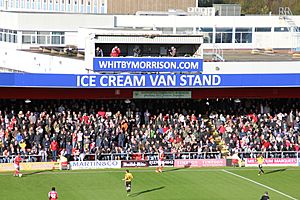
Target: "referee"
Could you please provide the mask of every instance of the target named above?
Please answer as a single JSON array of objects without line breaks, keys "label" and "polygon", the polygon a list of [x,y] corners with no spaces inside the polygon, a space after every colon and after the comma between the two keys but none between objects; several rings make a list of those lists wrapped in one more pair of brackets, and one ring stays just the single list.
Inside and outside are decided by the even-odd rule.
[{"label": "referee", "polygon": [[257,160],[256,158],[257,161],[259,170],[258,175],[264,174],[264,170],[262,169],[264,161],[264,157],[260,154],[259,153]]},{"label": "referee", "polygon": [[130,170],[126,170],[125,172],[125,176],[124,179],[121,179],[125,181],[125,185],[127,193],[127,196],[131,195],[129,194],[131,191],[131,184],[133,177],[133,175],[128,171]]}]

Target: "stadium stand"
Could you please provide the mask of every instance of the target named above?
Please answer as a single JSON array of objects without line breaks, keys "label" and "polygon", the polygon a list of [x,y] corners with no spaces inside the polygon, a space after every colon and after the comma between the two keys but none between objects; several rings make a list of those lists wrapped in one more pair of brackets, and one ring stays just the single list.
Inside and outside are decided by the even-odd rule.
[{"label": "stadium stand", "polygon": [[[116,153],[121,155],[113,159],[121,158],[126,159],[125,155],[134,153],[131,158],[141,158],[140,155],[145,153],[149,155],[154,154],[159,146],[163,146],[167,152],[176,157],[180,152],[194,152],[191,158],[217,158],[239,153],[242,158],[255,156],[255,152],[271,152],[266,156],[273,157],[281,156],[286,157],[294,157],[289,151],[299,151],[300,138],[299,133],[300,120],[299,103],[295,100],[244,100],[240,102],[226,99],[196,101],[192,100],[136,100],[129,103],[120,100],[110,101],[99,100],[47,101],[47,105],[37,100],[27,104],[22,101],[13,101],[1,100],[0,123],[0,162],[11,162],[13,156],[19,152],[28,156],[29,161],[46,161],[54,158],[58,152],[53,153],[57,149],[66,153],[69,159],[80,159],[80,155],[96,154],[98,159],[111,159],[107,154]],[[278,155],[277,151],[281,151]]]}]

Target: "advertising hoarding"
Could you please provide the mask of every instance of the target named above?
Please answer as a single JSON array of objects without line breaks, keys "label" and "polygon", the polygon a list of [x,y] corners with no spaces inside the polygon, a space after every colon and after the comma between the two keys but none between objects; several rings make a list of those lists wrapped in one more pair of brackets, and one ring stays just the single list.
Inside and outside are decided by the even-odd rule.
[{"label": "advertising hoarding", "polygon": [[112,72],[203,72],[203,59],[195,58],[188,58],[180,57],[182,58],[170,57],[95,57],[93,60],[93,71]]},{"label": "advertising hoarding", "polygon": [[192,97],[192,92],[190,91],[133,91],[133,98],[136,99],[191,99]]},{"label": "advertising hoarding", "polygon": [[114,168],[121,168],[121,161],[117,160],[108,160],[106,161],[71,161],[70,164],[70,168],[71,170],[82,169],[97,169]]},{"label": "advertising hoarding", "polygon": [[[58,169],[59,167],[59,163],[57,162],[30,162],[26,163],[20,163],[20,167],[21,171],[25,170],[47,170]],[[13,171],[15,170],[14,165],[13,163],[0,163],[0,172],[9,171]]]},{"label": "advertising hoarding", "polygon": [[[298,166],[298,163],[297,158],[265,158],[264,160],[264,164],[262,165],[269,166]],[[245,161],[245,166],[247,167],[258,166],[258,164],[255,158],[247,158]]]},{"label": "advertising hoarding", "polygon": [[[164,160],[164,166],[173,167],[174,165],[174,160]],[[158,160],[149,160],[148,163],[149,163],[149,167],[154,167],[158,166]]]},{"label": "advertising hoarding", "polygon": [[177,158],[174,162],[174,167],[217,167],[226,166],[226,159],[183,159],[177,160]]},{"label": "advertising hoarding", "polygon": [[127,161],[122,161],[121,164],[122,168],[135,167],[148,167],[148,161],[144,161],[132,160],[125,160]]},{"label": "advertising hoarding", "polygon": [[93,74],[95,75],[87,74],[42,74],[0,73],[0,87],[45,87],[52,88],[50,87],[59,88],[224,88],[229,87],[233,88],[246,87],[300,87],[300,74]]}]

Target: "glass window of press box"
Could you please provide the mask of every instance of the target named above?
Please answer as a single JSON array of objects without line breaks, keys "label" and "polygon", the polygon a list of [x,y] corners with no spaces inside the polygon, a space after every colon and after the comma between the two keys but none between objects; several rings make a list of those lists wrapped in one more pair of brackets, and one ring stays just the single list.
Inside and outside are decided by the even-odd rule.
[{"label": "glass window of press box", "polygon": [[213,28],[211,27],[198,27],[200,28],[196,28],[196,32],[199,33],[201,33],[203,36],[204,43],[213,43]]},{"label": "glass window of press box", "polygon": [[271,27],[256,27],[255,30],[255,32],[271,32],[272,28],[271,30]]},{"label": "glass window of press box", "polygon": [[17,43],[17,31],[13,30],[5,29],[0,29],[0,42],[6,42],[13,43]]},{"label": "glass window of press box", "polygon": [[274,27],[274,32],[289,32],[290,31],[288,27]]},{"label": "glass window of press box", "polygon": [[193,34],[193,27],[179,27],[181,28],[176,28],[176,34]]},{"label": "glass window of press box", "polygon": [[236,28],[235,31],[235,43],[252,43],[252,28]]},{"label": "glass window of press box", "polygon": [[65,34],[64,32],[60,32],[34,31],[22,31],[22,43],[25,44],[33,44],[52,45],[64,45],[65,43]]},{"label": "glass window of press box", "polygon": [[30,10],[34,10],[52,12],[60,12],[83,13],[106,13],[107,11],[107,0],[0,0],[0,8],[3,8],[12,10],[26,10],[26,11]]},{"label": "glass window of press box", "polygon": [[232,43],[232,39],[233,33],[232,34],[233,28],[216,28],[215,43]]}]

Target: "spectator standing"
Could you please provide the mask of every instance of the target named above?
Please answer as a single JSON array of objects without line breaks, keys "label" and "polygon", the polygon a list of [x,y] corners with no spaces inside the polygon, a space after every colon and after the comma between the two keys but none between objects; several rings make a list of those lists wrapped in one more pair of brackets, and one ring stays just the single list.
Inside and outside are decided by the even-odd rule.
[{"label": "spectator standing", "polygon": [[144,113],[144,119],[145,125],[148,125],[149,124],[150,114],[147,108],[146,111]]},{"label": "spectator standing", "polygon": [[67,142],[66,147],[66,153],[67,155],[71,155],[72,153],[72,146],[71,142]]},{"label": "spectator standing", "polygon": [[56,140],[53,140],[51,143],[50,147],[52,154],[52,160],[55,161],[57,160],[57,154],[58,148],[58,144]]},{"label": "spectator standing", "polygon": [[41,161],[43,162],[47,162],[47,151],[45,151],[45,150],[41,148],[41,150],[40,150],[38,155],[41,156]]},{"label": "spectator standing", "polygon": [[97,47],[95,52],[95,56],[98,57],[103,57],[103,50],[99,47]]},{"label": "spectator standing", "polygon": [[172,57],[176,57],[177,56],[176,53],[177,55],[177,50],[173,45],[168,51],[169,56]]},{"label": "spectator standing", "polygon": [[45,138],[43,140],[43,146],[46,152],[47,151],[48,151],[50,147],[51,142],[50,141],[48,135],[45,135]]},{"label": "spectator standing", "polygon": [[139,57],[141,53],[141,50],[139,46],[135,46],[135,47],[133,50],[134,55],[133,53],[134,57]]},{"label": "spectator standing", "polygon": [[120,48],[119,50],[118,46],[115,46],[111,51],[110,56],[113,57],[119,57],[119,56],[121,53]]}]

